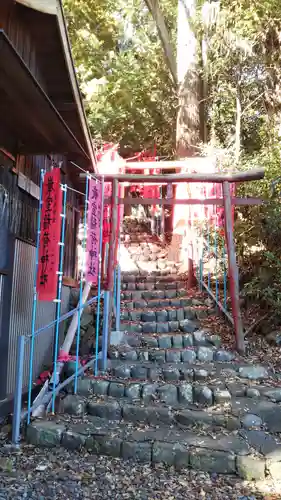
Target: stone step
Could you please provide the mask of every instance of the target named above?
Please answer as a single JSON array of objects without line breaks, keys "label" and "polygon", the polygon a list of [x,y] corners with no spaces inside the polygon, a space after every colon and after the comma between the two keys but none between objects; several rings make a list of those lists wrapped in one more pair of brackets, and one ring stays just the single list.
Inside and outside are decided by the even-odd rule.
[{"label": "stone step", "polygon": [[60,416],[59,420],[38,420],[33,422],[28,426],[26,435],[28,443],[38,447],[52,448],[56,446],[61,446],[69,450],[79,450],[84,448],[90,453],[105,455],[147,463],[161,463],[178,468],[190,468],[210,473],[237,474],[244,479],[264,479],[266,474],[273,472],[278,468],[281,460],[280,444],[277,439],[262,432],[244,430],[231,432],[214,433],[212,437],[196,432],[171,428],[169,425],[150,425],[144,424],[130,425],[125,421],[110,421],[105,417],[89,416],[73,420]]},{"label": "stone step", "polygon": [[214,311],[214,308],[200,307],[184,306],[186,307],[158,307],[152,308],[148,306],[145,306],[141,308],[135,308],[131,307],[132,303],[128,303],[126,307],[121,307],[121,320],[128,320],[134,322],[142,321],[145,322],[157,321],[158,322],[181,321],[185,319],[194,320],[199,319],[197,320],[205,319],[209,315],[213,315]]},{"label": "stone step", "polygon": [[136,285],[139,283],[145,282],[160,283],[166,283],[175,282],[173,283],[180,282],[188,280],[187,279],[185,275],[177,275],[177,274],[165,276],[160,275],[160,276],[149,275],[145,276],[139,275],[135,275],[129,272],[130,273],[122,273],[122,282],[125,283],[136,283]]},{"label": "stone step", "polygon": [[[139,309],[148,307],[151,309],[156,309],[160,307],[165,308],[169,307],[173,308],[184,307],[196,307],[196,310],[205,308],[205,310],[212,305],[211,301],[207,298],[203,306],[201,301],[196,299],[192,299],[186,292],[185,295],[181,297],[171,298],[173,299],[165,298],[147,299],[139,298],[134,300],[122,298],[121,304],[123,309]],[[122,295],[126,294],[128,292],[124,292]]]},{"label": "stone step", "polygon": [[93,396],[87,399],[78,395],[68,395],[61,403],[60,412],[78,417],[84,415],[96,416],[102,418],[106,418],[112,421],[126,421],[134,424],[143,423],[150,425],[157,425],[167,424],[179,429],[208,428],[212,431],[220,428],[224,428],[230,431],[242,429],[248,429],[255,424],[262,424],[258,416],[252,415],[248,413],[245,407],[238,416],[237,412],[232,410],[232,401],[223,407],[219,406],[198,409],[193,405],[187,405],[179,403],[170,406],[166,406],[156,401],[150,400],[144,405],[142,401],[126,399],[126,398],[116,400],[115,398],[105,396],[103,399]]},{"label": "stone step", "polygon": [[[151,361],[160,363],[173,363],[182,362],[193,363],[197,360],[201,362],[207,362],[207,363],[215,361],[224,362],[230,362],[239,356],[233,352],[221,349],[217,349],[209,344],[209,346],[203,346],[193,347],[193,339],[191,335],[182,336],[181,334],[177,340],[177,336],[169,336],[155,339],[152,337],[149,341],[147,347],[137,347],[124,349],[124,347],[110,347],[108,355],[109,359],[119,359],[125,361],[134,361],[138,360],[143,361]],[[150,343],[152,339],[161,344],[162,348],[157,345],[152,347]],[[176,347],[166,346],[172,340]],[[178,347],[181,342],[185,345],[182,347]]]},{"label": "stone step", "polygon": [[121,286],[122,290],[127,290],[132,291],[137,290],[146,291],[157,290],[180,289],[187,288],[186,279],[178,280],[177,282],[170,280],[165,280],[167,281],[161,280],[162,281],[154,280],[147,280],[143,279],[143,281],[131,282],[123,282]]},{"label": "stone step", "polygon": [[136,301],[139,299],[151,300],[152,299],[173,299],[178,298],[185,297],[187,292],[183,287],[178,289],[174,288],[175,289],[161,290],[150,290],[142,291],[140,290],[136,291],[132,291],[126,290],[121,293],[121,300],[124,299]]},{"label": "stone step", "polygon": [[175,332],[192,333],[199,329],[199,325],[198,321],[193,321],[186,319],[180,321],[156,322],[157,321],[135,322],[122,320],[120,323],[120,330],[125,332],[134,333],[160,333],[167,334],[171,332]]},{"label": "stone step", "polygon": [[134,334],[124,333],[123,342],[126,345],[130,347],[138,347],[161,348],[159,349],[168,348],[182,348],[196,346],[213,346],[220,349],[221,343],[221,339],[219,336],[203,330],[198,330],[192,334],[186,334],[171,332],[167,334],[155,333],[157,334]]}]

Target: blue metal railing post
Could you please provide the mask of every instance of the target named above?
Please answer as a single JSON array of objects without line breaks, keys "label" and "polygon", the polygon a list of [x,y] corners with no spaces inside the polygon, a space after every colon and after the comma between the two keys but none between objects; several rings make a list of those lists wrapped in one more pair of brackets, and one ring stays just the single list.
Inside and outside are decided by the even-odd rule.
[{"label": "blue metal railing post", "polygon": [[104,293],[104,304],[103,319],[103,323],[102,344],[102,370],[106,372],[107,366],[107,354],[108,346],[109,324],[109,318],[110,300],[110,296],[111,292],[107,290]]},{"label": "blue metal railing post", "polygon": [[34,356],[35,336],[36,317],[37,307],[37,280],[39,260],[40,233],[40,232],[42,205],[43,183],[45,170],[41,169],[40,176],[40,182],[39,201],[37,219],[37,230],[36,245],[35,258],[34,279],[33,302],[32,314],[31,337],[29,367],[28,397],[28,408],[27,423],[30,424],[31,410],[32,384],[33,376],[33,360]]},{"label": "blue metal railing post", "polygon": [[103,228],[104,206],[104,178],[102,178],[101,185],[101,206],[100,223],[99,246],[99,257],[98,280],[98,293],[97,306],[96,327],[96,331],[95,354],[95,358],[94,373],[97,377],[98,369],[98,355],[99,337],[100,315],[101,293],[101,286],[102,264],[102,259],[103,237]]},{"label": "blue metal railing post", "polygon": [[79,354],[80,341],[81,319],[81,310],[83,287],[83,283],[84,271],[86,259],[85,260],[86,254],[87,226],[87,212],[88,206],[89,184],[89,179],[88,174],[86,178],[85,198],[84,207],[83,228],[84,230],[82,246],[82,267],[80,271],[79,297],[79,308],[77,329],[76,346],[75,372],[74,385],[74,394],[78,393],[77,392],[78,378]]},{"label": "blue metal railing post", "polygon": [[14,399],[14,411],[13,415],[12,436],[12,443],[16,445],[19,443],[20,439],[21,414],[22,406],[22,397],[23,375],[24,360],[25,340],[25,336],[19,336],[18,339],[17,357],[16,368],[16,383]]},{"label": "blue metal railing post", "polygon": [[117,295],[116,314],[116,331],[119,331],[120,329],[120,321],[121,301],[121,268],[120,264],[118,264],[117,271]]},{"label": "blue metal railing post", "polygon": [[63,194],[63,211],[61,215],[62,219],[61,232],[60,251],[59,260],[58,283],[58,290],[56,302],[57,305],[56,310],[56,316],[55,339],[54,353],[53,372],[53,377],[54,381],[52,389],[52,413],[56,412],[55,411],[55,403],[56,393],[55,389],[58,382],[57,377],[57,366],[59,347],[59,329],[60,321],[61,305],[62,289],[63,267],[64,250],[65,238],[66,214],[67,188],[67,186],[65,183],[62,188]]}]

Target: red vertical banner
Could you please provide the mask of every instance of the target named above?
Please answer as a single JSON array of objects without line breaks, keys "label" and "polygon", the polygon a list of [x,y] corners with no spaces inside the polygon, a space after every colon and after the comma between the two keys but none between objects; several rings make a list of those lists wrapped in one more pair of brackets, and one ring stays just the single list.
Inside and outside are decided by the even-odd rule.
[{"label": "red vertical banner", "polygon": [[87,234],[86,257],[86,281],[97,285],[98,281],[99,267],[99,258],[100,236],[101,210],[102,200],[101,183],[97,182],[93,179],[90,179],[89,184],[89,197],[88,202],[87,225]]},{"label": "red vertical banner", "polygon": [[58,273],[59,261],[59,245],[61,234],[62,192],[60,182],[60,169],[55,167],[52,171],[45,174],[43,182],[41,219],[40,230],[40,241],[38,266],[37,285],[38,299],[44,301],[53,301],[57,296]]},{"label": "red vertical banner", "polygon": [[[108,243],[109,241],[111,227],[110,218],[111,204],[104,204],[103,225],[103,244]],[[110,198],[112,195],[112,186],[111,182],[106,182],[104,185],[104,198]]]}]

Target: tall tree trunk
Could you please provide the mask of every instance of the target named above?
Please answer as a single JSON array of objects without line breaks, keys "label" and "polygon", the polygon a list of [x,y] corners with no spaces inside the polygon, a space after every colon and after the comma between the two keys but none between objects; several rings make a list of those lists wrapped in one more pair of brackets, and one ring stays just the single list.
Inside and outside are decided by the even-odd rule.
[{"label": "tall tree trunk", "polygon": [[196,151],[200,140],[200,110],[199,101],[200,85],[198,75],[197,42],[195,34],[192,28],[192,20],[194,19],[196,8],[196,0],[178,0],[178,24],[177,47],[177,67],[179,103],[177,121],[177,158],[191,157]]}]

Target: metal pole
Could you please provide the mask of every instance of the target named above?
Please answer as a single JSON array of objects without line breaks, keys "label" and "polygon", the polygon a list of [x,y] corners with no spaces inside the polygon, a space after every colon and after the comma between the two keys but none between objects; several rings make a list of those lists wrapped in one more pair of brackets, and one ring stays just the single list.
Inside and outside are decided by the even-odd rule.
[{"label": "metal pole", "polygon": [[[80,271],[80,275],[79,298],[79,308],[81,308],[82,302],[83,286],[83,279],[85,267],[86,257],[86,252],[87,230],[87,214],[88,204],[89,182],[89,177],[87,177],[86,182],[85,196],[84,209],[84,215],[83,220],[84,230],[82,246],[82,267]],[[76,345],[76,352],[75,369],[74,390],[74,394],[77,394],[78,378],[79,354],[80,339],[81,321],[81,310],[79,309],[77,330]]]},{"label": "metal pole", "polygon": [[104,292],[104,301],[103,322],[102,344],[102,370],[106,372],[107,366],[107,353],[108,349],[109,331],[109,322],[110,310],[109,312],[110,302],[111,292],[107,290],[107,291]]},{"label": "metal pole", "polygon": [[100,218],[99,251],[99,260],[98,283],[98,293],[97,306],[96,329],[95,354],[95,358],[94,373],[97,377],[98,369],[98,354],[99,336],[100,314],[101,292],[102,265],[102,260],[103,238],[103,229],[104,207],[104,181],[102,178],[101,187],[101,211]]},{"label": "metal pole", "polygon": [[64,246],[65,242],[66,211],[67,189],[66,183],[62,188],[63,192],[63,211],[61,215],[62,219],[61,234],[60,251],[60,255],[58,277],[58,291],[56,303],[57,303],[56,318],[55,338],[54,357],[53,370],[52,403],[52,413],[56,412],[55,411],[55,399],[56,397],[55,388],[58,382],[60,381],[56,379],[59,378],[59,374],[57,374],[57,366],[59,347],[59,331],[61,308],[62,287],[63,269]]},{"label": "metal pole", "polygon": [[[12,438],[12,443],[16,445],[19,443],[20,439],[21,414],[22,404],[22,397],[23,375],[24,358],[25,342],[25,336],[19,336],[18,339],[17,360],[16,365],[16,385],[14,399],[14,411],[13,415]],[[30,413],[30,407],[29,410]]]},{"label": "metal pole", "polygon": [[121,300],[121,269],[120,264],[118,264],[117,271],[117,294],[116,313],[116,331],[120,331],[120,320]]},{"label": "metal pole", "polygon": [[112,187],[111,217],[111,232],[110,237],[108,258],[107,285],[106,289],[110,294],[108,313],[109,314],[108,325],[108,342],[110,342],[110,338],[112,321],[113,302],[114,298],[113,296],[114,276],[114,270],[115,248],[117,239],[117,235],[118,213],[118,180],[114,179]]},{"label": "metal pole", "polygon": [[37,280],[39,260],[40,233],[41,218],[42,208],[43,183],[44,177],[44,171],[42,168],[40,175],[40,187],[39,202],[37,220],[37,230],[36,247],[35,260],[34,279],[33,302],[32,316],[31,337],[30,351],[29,368],[28,398],[28,410],[27,423],[30,424],[31,410],[32,384],[33,376],[33,364],[35,341],[36,313],[37,313]]},{"label": "metal pole", "polygon": [[242,354],[245,353],[245,344],[243,328],[240,308],[239,299],[239,279],[238,268],[236,259],[234,238],[233,231],[232,211],[231,202],[231,195],[229,182],[224,182],[222,188],[223,186],[225,229],[227,247],[229,271],[230,290],[232,309],[236,339],[236,347],[238,352]]}]

